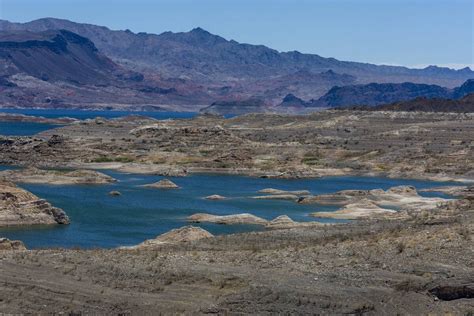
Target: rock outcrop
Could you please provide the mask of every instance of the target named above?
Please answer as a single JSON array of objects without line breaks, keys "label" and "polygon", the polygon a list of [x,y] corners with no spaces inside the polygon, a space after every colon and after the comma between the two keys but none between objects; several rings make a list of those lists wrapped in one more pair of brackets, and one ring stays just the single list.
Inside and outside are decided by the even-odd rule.
[{"label": "rock outcrop", "polygon": [[219,224],[227,224],[225,225],[240,224],[263,225],[268,224],[268,221],[264,219],[248,213],[237,214],[231,215],[226,215],[222,216],[209,214],[205,213],[198,213],[190,216],[186,219],[190,222],[198,223],[203,222],[207,222]]},{"label": "rock outcrop", "polygon": [[180,187],[168,179],[163,179],[155,183],[143,185],[143,187],[146,187],[158,189],[177,189]]},{"label": "rock outcrop", "polygon": [[385,191],[381,189],[369,190],[345,190],[331,194],[327,194],[309,197],[302,199],[299,203],[314,203],[326,205],[340,205],[344,207],[334,212],[317,212],[310,214],[311,216],[328,218],[349,219],[355,219],[379,216],[392,216],[397,213],[397,210],[417,211],[434,209],[441,203],[446,202],[450,200],[439,198],[429,198],[420,196],[414,187],[410,186],[396,186]]},{"label": "rock outcrop", "polygon": [[115,179],[107,175],[97,171],[91,170],[52,170],[40,169],[33,167],[27,167],[29,168],[10,170],[0,172],[0,178],[6,178],[11,181],[22,183],[32,183],[45,184],[60,185],[83,184],[106,184],[115,182]]},{"label": "rock outcrop", "polygon": [[39,224],[69,224],[69,219],[63,210],[52,206],[52,205],[45,200],[39,198],[33,194],[25,190],[18,187],[14,184],[10,182],[0,180],[0,226],[32,225]]},{"label": "rock outcrop", "polygon": [[142,243],[138,245],[133,247],[129,247],[129,249],[137,249],[150,248],[161,245],[166,244],[179,243],[190,242],[206,238],[210,238],[215,237],[210,233],[202,228],[191,226],[187,226],[175,229],[174,229],[157,237],[154,239],[147,240]]},{"label": "rock outcrop", "polygon": [[288,194],[302,196],[307,196],[311,194],[308,190],[304,190],[288,191],[271,188],[268,188],[260,190],[257,192],[259,193],[274,195],[286,195]]},{"label": "rock outcrop", "polygon": [[269,194],[267,195],[257,196],[251,197],[255,199],[274,200],[290,200],[297,201],[304,197],[308,196],[312,193],[306,190],[288,191],[270,188],[266,188],[266,189],[259,190],[258,193]]},{"label": "rock outcrop", "polygon": [[304,204],[313,204],[313,203],[325,205],[342,205],[347,204],[358,199],[363,198],[369,195],[369,190],[343,190],[338,192],[330,194],[325,194],[305,197],[299,200],[299,203]]},{"label": "rock outcrop", "polygon": [[290,194],[276,194],[274,195],[270,195],[256,196],[252,197],[253,199],[270,200],[288,200],[297,201],[300,197],[296,195]]},{"label": "rock outcrop", "polygon": [[265,226],[265,228],[270,229],[288,229],[300,227],[312,227],[324,225],[322,224],[314,221],[310,222],[297,222],[292,220],[291,218],[286,215],[281,215],[268,222]]},{"label": "rock outcrop", "polygon": [[10,240],[6,238],[0,238],[0,251],[19,250],[26,250],[26,248],[23,242],[18,240]]},{"label": "rock outcrop", "polygon": [[309,214],[314,217],[322,218],[345,219],[358,219],[372,217],[376,217],[381,215],[386,216],[384,215],[395,214],[396,212],[395,210],[387,209],[379,207],[379,206],[367,199],[364,199],[358,202],[349,204],[342,208],[334,212],[317,212]]},{"label": "rock outcrop", "polygon": [[215,195],[211,195],[204,198],[207,200],[223,200],[227,198],[225,197],[217,194],[213,194]]},{"label": "rock outcrop", "polygon": [[459,197],[471,199],[474,199],[474,185],[470,185],[472,186],[449,186],[437,187],[419,190],[422,192],[438,192],[443,193],[454,196]]},{"label": "rock outcrop", "polygon": [[286,215],[282,215],[277,217],[271,221],[264,219],[248,213],[237,214],[220,216],[204,213],[198,213],[193,215],[192,215],[187,218],[189,222],[199,223],[204,222],[229,225],[240,224],[257,225],[261,225],[268,229],[287,229],[299,227],[308,227],[319,226],[323,224],[314,221],[312,222],[298,222],[294,221]]}]

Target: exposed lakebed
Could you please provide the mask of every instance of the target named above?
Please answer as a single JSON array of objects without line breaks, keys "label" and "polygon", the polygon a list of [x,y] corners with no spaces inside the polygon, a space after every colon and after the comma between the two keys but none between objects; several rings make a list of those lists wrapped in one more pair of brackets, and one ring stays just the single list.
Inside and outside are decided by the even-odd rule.
[{"label": "exposed lakebed", "polygon": [[[400,185],[414,185],[418,190],[443,185],[457,185],[453,183],[371,177],[351,177],[345,176],[310,179],[267,179],[226,175],[195,174],[180,178],[169,178],[181,188],[174,190],[160,190],[141,186],[164,179],[160,176],[122,173],[108,170],[104,172],[118,180],[118,182],[102,185],[66,185],[20,184],[20,186],[45,199],[55,206],[63,209],[71,219],[71,225],[0,228],[0,236],[23,241],[28,248],[67,247],[81,247],[88,248],[101,247],[108,248],[120,246],[135,245],[175,228],[187,225],[187,217],[196,213],[208,213],[216,215],[224,215],[248,213],[270,220],[280,215],[287,215],[295,221],[308,221],[335,222],[338,220],[309,217],[310,212],[333,212],[340,207],[314,204],[298,204],[292,201],[252,199],[260,189],[273,188],[288,191],[309,190],[313,195],[331,193],[348,189],[387,189]],[[160,119],[193,117],[197,113],[155,112],[143,112],[52,110],[0,110],[4,112],[51,118],[68,117],[79,119],[87,119],[99,116],[107,118],[119,117],[132,114],[145,115]],[[50,124],[29,122],[0,122],[0,135],[31,135],[59,126]],[[195,225],[203,228],[214,234],[222,234],[262,230],[263,226],[243,225],[223,225],[200,223]],[[205,200],[205,196],[220,195],[228,198],[221,200]],[[441,194],[430,192],[419,192],[424,196],[446,196]],[[110,191],[118,191],[122,195],[110,196]],[[0,166],[0,171],[11,167]]]},{"label": "exposed lakebed", "polygon": [[[282,200],[257,200],[252,198],[260,190],[266,188],[276,188],[284,190],[308,190],[313,194],[322,194],[348,189],[386,189],[399,185],[412,185],[419,189],[451,184],[446,183],[400,179],[365,177],[333,177],[291,180],[283,179],[264,179],[240,176],[196,174],[187,177],[169,178],[181,188],[174,190],[160,190],[142,187],[142,185],[159,181],[161,176],[129,174],[112,171],[104,171],[109,175],[116,178],[118,182],[105,185],[69,185],[19,184],[24,188],[65,210],[71,219],[71,224],[63,226],[0,228],[0,235],[8,238],[21,240],[30,248],[55,247],[82,247],[86,248],[134,245],[170,230],[187,224],[186,217],[196,213],[209,213],[219,215],[227,215],[247,212],[269,220],[284,214],[297,221],[310,221],[317,220],[307,214],[316,211],[335,211],[337,206],[304,205]],[[197,225],[215,234],[221,234],[262,230],[261,226],[245,225],[222,225],[201,223]],[[229,198],[223,200],[207,200],[203,198],[213,194],[218,194]],[[120,191],[120,196],[110,196],[109,191]],[[421,193],[425,196],[443,196],[435,193]],[[321,222],[335,222],[329,219],[316,219]]]}]

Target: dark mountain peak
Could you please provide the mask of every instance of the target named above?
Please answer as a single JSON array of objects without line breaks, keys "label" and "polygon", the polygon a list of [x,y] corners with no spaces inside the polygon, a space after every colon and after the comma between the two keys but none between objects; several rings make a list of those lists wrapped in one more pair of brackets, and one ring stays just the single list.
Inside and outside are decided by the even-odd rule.
[{"label": "dark mountain peak", "polygon": [[281,107],[305,107],[307,104],[307,102],[306,102],[300,98],[296,97],[294,94],[290,93],[284,97],[282,101],[279,105]]},{"label": "dark mountain peak", "polygon": [[193,28],[190,32],[195,34],[212,35],[211,33],[207,31],[200,27],[195,27],[197,28]]},{"label": "dark mountain peak", "polygon": [[213,46],[217,44],[224,43],[228,43],[227,40],[217,35],[211,33],[207,31],[200,27],[197,27],[188,32],[173,33],[173,32],[162,33],[161,35],[166,35],[166,39],[170,41],[175,41],[183,43],[194,46],[203,46],[208,47]]},{"label": "dark mountain peak", "polygon": [[188,32],[182,33],[184,34],[192,36],[203,39],[220,39],[224,41],[228,41],[223,38],[217,35],[213,34],[206,30],[200,27],[197,27]]},{"label": "dark mountain peak", "polygon": [[283,98],[283,102],[289,102],[302,101],[302,100],[294,95],[295,94],[290,93],[288,94]]}]

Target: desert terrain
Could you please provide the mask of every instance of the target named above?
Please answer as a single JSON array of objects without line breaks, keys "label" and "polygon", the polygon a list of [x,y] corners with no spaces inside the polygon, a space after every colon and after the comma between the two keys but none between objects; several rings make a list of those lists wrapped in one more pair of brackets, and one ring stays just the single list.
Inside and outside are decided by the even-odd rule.
[{"label": "desert terrain", "polygon": [[[338,110],[297,116],[270,114],[252,114],[228,119],[212,115],[204,115],[191,119],[155,120],[139,116],[111,119],[99,118],[73,122],[31,137],[0,137],[0,163],[28,167],[0,172],[3,184],[0,194],[4,211],[34,218],[48,218],[43,224],[55,225],[69,223],[52,219],[51,214],[67,215],[61,210],[49,211],[53,206],[24,208],[39,198],[9,182],[66,185],[75,183],[100,185],[115,180],[101,173],[100,169],[116,169],[126,172],[181,176],[206,172],[238,174],[256,177],[307,178],[335,175],[387,176],[463,182],[463,186],[432,189],[448,194],[450,198],[423,198],[412,187],[397,187],[389,190],[343,191],[314,197],[306,191],[263,190],[258,198],[292,200],[296,203],[323,203],[340,205],[341,209],[331,216],[352,219],[342,224],[295,223],[284,216],[269,222],[244,214],[219,217],[195,213],[188,222],[213,221],[227,226],[249,221],[267,228],[260,232],[214,236],[201,228],[183,227],[133,247],[112,249],[43,249],[27,250],[20,241],[0,240],[0,310],[5,313],[176,314],[308,313],[325,314],[448,314],[471,315],[474,311],[473,186],[473,114],[462,113],[385,112]],[[175,188],[169,181],[156,188]],[[208,199],[226,199],[221,196],[209,196]]]}]

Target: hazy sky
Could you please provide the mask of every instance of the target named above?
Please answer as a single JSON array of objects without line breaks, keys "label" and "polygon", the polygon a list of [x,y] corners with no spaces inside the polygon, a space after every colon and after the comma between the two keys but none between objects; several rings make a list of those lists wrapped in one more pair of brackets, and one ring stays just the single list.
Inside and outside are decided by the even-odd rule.
[{"label": "hazy sky", "polygon": [[380,64],[393,64],[420,67],[431,64],[444,65],[456,68],[474,64],[473,44],[474,40],[473,21],[474,0],[275,0],[115,0],[0,0],[0,18],[18,22],[24,22],[43,17],[54,17],[107,26],[112,29],[129,29],[136,32],[160,33],[166,31],[187,31],[198,26],[226,38],[253,44],[263,44],[281,51],[296,50],[344,60],[362,61]]}]

